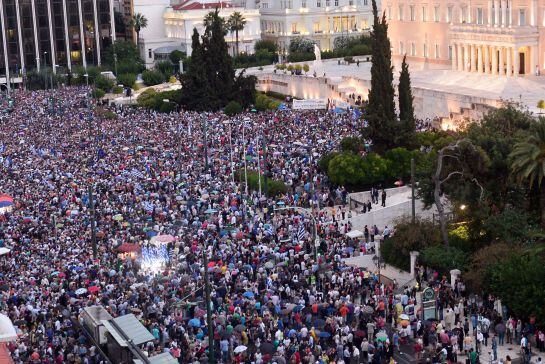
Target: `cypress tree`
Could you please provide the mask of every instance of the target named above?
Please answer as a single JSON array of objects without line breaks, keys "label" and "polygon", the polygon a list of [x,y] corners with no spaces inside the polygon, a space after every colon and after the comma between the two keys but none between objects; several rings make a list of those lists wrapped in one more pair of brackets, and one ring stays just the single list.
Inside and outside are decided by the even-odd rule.
[{"label": "cypress tree", "polygon": [[371,89],[369,93],[369,101],[364,115],[368,125],[364,130],[364,136],[372,140],[375,151],[383,151],[393,146],[396,133],[397,120],[394,101],[393,72],[393,68],[391,64],[391,54],[390,43],[387,33],[388,27],[384,13],[381,19],[379,19],[377,4],[375,0],[372,1],[374,20],[373,32],[371,32],[372,46]]},{"label": "cypress tree", "polygon": [[203,67],[204,61],[204,50],[200,40],[200,36],[196,28],[194,28],[192,38],[192,52],[191,57],[188,63],[187,71],[181,76],[180,80],[183,85],[182,92],[181,103],[188,109],[200,111],[207,110],[210,99],[209,86],[205,68]]},{"label": "cypress tree", "polygon": [[401,125],[401,133],[399,134],[401,138],[398,142],[398,144],[409,146],[413,140],[415,129],[415,120],[413,104],[413,98],[412,94],[409,67],[406,61],[406,55],[404,55],[399,78],[398,90],[399,104],[399,117]]}]

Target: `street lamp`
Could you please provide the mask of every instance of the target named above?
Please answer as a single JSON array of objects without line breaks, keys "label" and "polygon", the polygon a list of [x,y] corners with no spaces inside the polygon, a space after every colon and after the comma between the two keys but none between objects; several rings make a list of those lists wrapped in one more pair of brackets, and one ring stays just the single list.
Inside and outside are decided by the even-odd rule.
[{"label": "street lamp", "polygon": [[378,282],[380,285],[381,281],[381,267],[384,263],[384,261],[381,256],[374,255],[372,259],[375,265],[378,269]]},{"label": "street lamp", "polygon": [[233,185],[234,183],[234,173],[233,154],[232,135],[231,126],[231,122],[230,120],[227,120],[223,121],[223,124],[228,126],[229,139],[230,147],[230,160],[231,178]]},{"label": "street lamp", "polygon": [[247,171],[246,150],[245,129],[246,123],[250,123],[250,118],[247,117],[243,119],[242,127],[243,147],[243,158],[244,164],[245,184],[245,191],[246,199],[248,196],[248,188]]}]

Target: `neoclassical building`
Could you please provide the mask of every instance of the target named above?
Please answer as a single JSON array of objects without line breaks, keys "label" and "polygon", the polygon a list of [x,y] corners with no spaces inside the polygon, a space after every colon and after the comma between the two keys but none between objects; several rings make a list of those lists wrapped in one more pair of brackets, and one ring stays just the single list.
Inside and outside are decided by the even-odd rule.
[{"label": "neoclassical building", "polygon": [[383,0],[382,6],[389,23],[389,32],[394,60],[398,62],[405,53],[409,62],[431,68],[450,68],[454,70],[506,76],[512,76],[541,72],[545,67],[545,0]]}]

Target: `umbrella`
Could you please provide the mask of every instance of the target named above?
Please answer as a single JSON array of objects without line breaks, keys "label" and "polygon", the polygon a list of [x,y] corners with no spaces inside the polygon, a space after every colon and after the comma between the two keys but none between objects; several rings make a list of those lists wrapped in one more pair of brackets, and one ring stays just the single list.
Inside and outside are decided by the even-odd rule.
[{"label": "umbrella", "polygon": [[380,341],[384,342],[388,339],[388,335],[383,331],[379,332],[376,336],[377,340]]},{"label": "umbrella", "polygon": [[151,231],[147,231],[146,234],[147,236],[151,238],[152,237],[156,236],[158,233],[156,231],[150,230]]},{"label": "umbrella", "polygon": [[4,194],[3,194],[1,195],[0,196],[0,208],[4,208],[12,206],[14,201],[12,197],[8,195]]},{"label": "umbrella", "polygon": [[204,211],[206,212],[204,213],[209,214],[213,214],[219,212],[215,209],[208,209]]},{"label": "umbrella", "polygon": [[4,247],[0,247],[0,256],[8,253],[12,250],[9,249]]},{"label": "umbrella", "polygon": [[362,312],[365,314],[371,314],[375,311],[374,310],[371,306],[364,305],[362,308]]},{"label": "umbrella", "polygon": [[234,353],[237,354],[241,353],[247,350],[247,347],[243,345],[241,345],[237,346],[234,350]]},{"label": "umbrella", "polygon": [[318,335],[318,337],[323,338],[327,338],[331,337],[331,334],[330,333],[325,331],[321,331]]},{"label": "umbrella", "polygon": [[81,295],[86,293],[87,291],[87,289],[85,288],[80,288],[75,291],[76,295]]},{"label": "umbrella", "polygon": [[409,316],[406,314],[401,314],[399,317],[400,320],[410,320]]},{"label": "umbrella", "polygon": [[121,214],[118,214],[114,215],[112,219],[116,221],[121,221],[123,220],[123,216]]},{"label": "umbrella", "polygon": [[188,325],[192,327],[200,327],[201,325],[201,323],[199,319],[198,318],[194,318],[190,320],[189,319]]},{"label": "umbrella", "polygon": [[264,266],[267,269],[272,269],[274,267],[274,263],[270,261],[269,261],[265,263]]},{"label": "umbrella", "polygon": [[261,343],[260,348],[259,348],[262,354],[273,354],[276,350],[273,344],[268,342],[263,342],[265,343]]},{"label": "umbrella", "polygon": [[252,298],[254,297],[254,293],[250,291],[248,291],[244,293],[243,296],[247,298]]},{"label": "umbrella", "polygon": [[122,253],[127,253],[136,252],[140,251],[140,247],[138,244],[124,243],[117,247],[117,250]]},{"label": "umbrella", "polygon": [[245,330],[247,328],[244,325],[240,324],[236,326],[235,326],[234,330],[238,332],[241,332]]},{"label": "umbrella", "polygon": [[157,245],[163,244],[166,244],[174,241],[175,239],[175,237],[171,235],[158,235],[151,238],[150,242]]},{"label": "umbrella", "polygon": [[358,330],[355,332],[355,336],[358,337],[362,338],[366,336],[365,332],[362,330]]},{"label": "umbrella", "polygon": [[89,292],[91,293],[95,293],[99,291],[101,289],[97,286],[90,286],[88,289]]},{"label": "umbrella", "polygon": [[12,322],[7,315],[0,314],[0,342],[7,342],[14,341],[16,340],[18,336],[15,328]]},{"label": "umbrella", "polygon": [[300,305],[298,305],[293,308],[293,312],[300,312],[304,307]]}]

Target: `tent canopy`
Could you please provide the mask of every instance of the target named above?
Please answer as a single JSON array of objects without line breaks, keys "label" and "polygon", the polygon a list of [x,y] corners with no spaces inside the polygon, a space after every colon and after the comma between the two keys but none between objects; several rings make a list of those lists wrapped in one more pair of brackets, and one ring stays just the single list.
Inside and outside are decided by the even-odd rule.
[{"label": "tent canopy", "polygon": [[347,237],[352,238],[356,238],[361,237],[365,234],[359,230],[352,230],[347,233],[346,234]]}]

